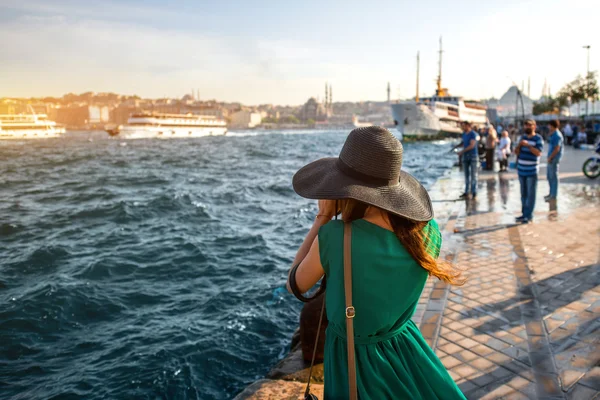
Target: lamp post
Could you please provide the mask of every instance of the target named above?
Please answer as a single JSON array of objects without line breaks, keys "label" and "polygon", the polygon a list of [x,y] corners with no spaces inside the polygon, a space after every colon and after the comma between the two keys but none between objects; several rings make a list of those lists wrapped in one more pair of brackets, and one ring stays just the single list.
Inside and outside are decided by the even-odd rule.
[{"label": "lamp post", "polygon": [[590,63],[590,51],[591,45],[587,45],[582,47],[587,50],[587,76],[586,74],[587,86],[586,101],[586,116],[590,115],[589,114],[589,101],[590,81]]}]

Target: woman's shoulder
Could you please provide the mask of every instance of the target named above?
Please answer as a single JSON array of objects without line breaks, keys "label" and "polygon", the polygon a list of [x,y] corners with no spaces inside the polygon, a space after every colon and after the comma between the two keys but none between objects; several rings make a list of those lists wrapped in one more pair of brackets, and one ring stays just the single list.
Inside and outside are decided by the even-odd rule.
[{"label": "woman's shoulder", "polygon": [[332,220],[327,223],[319,228],[319,232],[318,233],[319,237],[323,236],[324,237],[329,236],[327,235],[335,234],[340,231],[343,231],[344,222],[341,220]]}]

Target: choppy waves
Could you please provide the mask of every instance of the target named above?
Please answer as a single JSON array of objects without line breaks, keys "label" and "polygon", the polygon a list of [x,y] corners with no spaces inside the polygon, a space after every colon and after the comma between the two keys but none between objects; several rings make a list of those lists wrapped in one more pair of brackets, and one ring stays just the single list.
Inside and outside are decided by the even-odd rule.
[{"label": "choppy waves", "polygon": [[[141,398],[228,399],[248,383],[263,375],[286,351],[301,305],[281,290],[288,267],[316,209],[314,203],[295,196],[290,184],[293,173],[307,161],[337,154],[346,136],[340,132],[326,132],[290,134],[243,132],[238,135],[190,140],[138,140],[121,147],[119,140],[105,140],[101,134],[80,134],[62,140],[0,143],[0,357],[0,396],[17,399],[68,398]],[[453,162],[444,143],[407,144],[404,166],[429,185]]]}]

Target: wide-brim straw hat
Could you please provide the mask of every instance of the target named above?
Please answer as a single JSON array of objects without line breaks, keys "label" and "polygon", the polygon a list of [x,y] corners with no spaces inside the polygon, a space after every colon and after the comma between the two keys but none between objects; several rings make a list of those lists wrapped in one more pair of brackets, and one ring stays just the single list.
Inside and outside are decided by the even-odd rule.
[{"label": "wide-brim straw hat", "polygon": [[301,168],[293,177],[293,189],[302,197],[312,199],[354,199],[379,208],[396,215],[417,221],[430,221],[434,216],[432,204],[428,193],[418,180],[408,173],[402,170],[403,146],[387,129],[376,126],[370,127],[358,128],[351,131],[338,157],[320,159]]}]

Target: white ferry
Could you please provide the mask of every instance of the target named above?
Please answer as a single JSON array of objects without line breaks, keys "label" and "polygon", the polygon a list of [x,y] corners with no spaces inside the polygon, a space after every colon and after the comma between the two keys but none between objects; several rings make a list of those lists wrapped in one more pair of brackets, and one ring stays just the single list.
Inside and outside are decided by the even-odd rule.
[{"label": "white ferry", "polygon": [[417,94],[414,101],[405,101],[390,105],[395,126],[403,136],[422,138],[441,135],[453,136],[461,133],[460,121],[468,121],[477,125],[483,125],[489,122],[487,116],[486,106],[473,102],[465,102],[462,97],[451,96],[446,88],[442,88],[441,78],[442,74],[442,43],[440,38],[439,74],[437,81],[437,88],[435,96],[424,98],[419,98],[419,55],[417,55]]},{"label": "white ferry", "polygon": [[460,122],[465,120],[481,126],[488,122],[485,106],[474,103],[465,102],[462,98],[444,95],[438,90],[435,96],[408,102],[402,102],[391,105],[394,123],[399,131],[403,136],[418,137],[434,136],[444,134],[452,136],[461,133]]},{"label": "white ferry", "polygon": [[191,137],[214,136],[225,135],[227,131],[226,121],[213,116],[204,116],[189,114],[166,114],[150,112],[135,113],[131,115],[126,125],[108,125],[104,128],[110,136],[127,139],[150,138],[176,138]]},{"label": "white ferry", "polygon": [[53,121],[49,120],[45,114],[36,114],[32,112],[32,114],[12,114],[0,115],[0,139],[35,139],[56,138],[61,136],[65,131],[65,127]]}]

